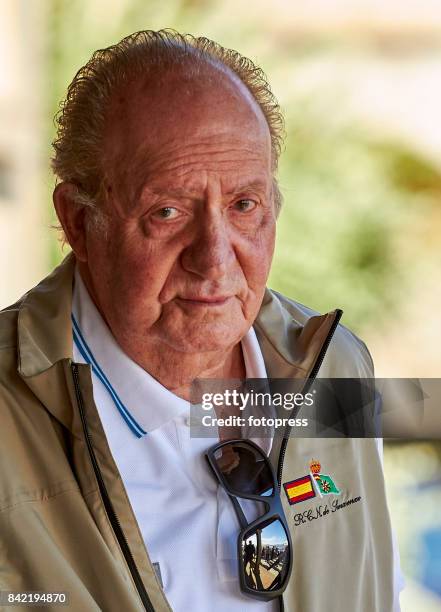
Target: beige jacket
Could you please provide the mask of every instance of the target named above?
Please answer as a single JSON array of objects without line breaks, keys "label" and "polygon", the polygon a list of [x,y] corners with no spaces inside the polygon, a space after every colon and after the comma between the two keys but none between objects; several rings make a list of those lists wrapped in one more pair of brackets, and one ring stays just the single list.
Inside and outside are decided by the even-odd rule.
[{"label": "beige jacket", "polygon": [[[0,312],[0,590],[67,592],[70,611],[136,612],[146,610],[165,612],[171,609],[158,581],[104,433],[93,398],[90,366],[72,364],[71,306],[74,258],[70,256],[49,276],[14,305]],[[270,457],[284,484],[308,473],[311,457],[321,461],[323,473],[330,474],[341,492],[338,496],[329,495],[290,505],[282,487],[281,494],[294,546],[294,568],[283,600],[285,612],[390,612],[392,608],[392,539],[380,461],[373,439],[312,439],[290,438],[280,458],[281,439],[275,439]],[[368,376],[371,366],[370,356],[362,342],[338,323],[339,311],[321,316],[267,289],[255,327],[269,377],[307,377],[313,373],[328,377]],[[29,609],[20,605],[10,610]]]}]

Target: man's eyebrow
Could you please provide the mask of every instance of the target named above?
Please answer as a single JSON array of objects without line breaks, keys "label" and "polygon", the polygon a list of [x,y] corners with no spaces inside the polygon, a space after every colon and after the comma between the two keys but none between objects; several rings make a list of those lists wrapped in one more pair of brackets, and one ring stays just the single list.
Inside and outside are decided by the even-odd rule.
[{"label": "man's eyebrow", "polygon": [[229,190],[225,192],[227,196],[228,195],[232,195],[241,193],[249,191],[264,191],[267,189],[267,185],[264,181],[256,180],[258,181],[253,181],[245,183]]},{"label": "man's eyebrow", "polygon": [[195,193],[188,189],[177,187],[148,187],[148,191],[149,191],[155,195],[164,195],[164,194],[173,196],[190,198],[194,197]]},{"label": "man's eyebrow", "polygon": [[141,188],[140,194],[141,200],[145,197],[150,198],[153,196],[158,197],[164,196],[180,198],[194,198],[195,194],[190,191],[190,190],[178,187],[164,187],[154,186],[147,184]]}]

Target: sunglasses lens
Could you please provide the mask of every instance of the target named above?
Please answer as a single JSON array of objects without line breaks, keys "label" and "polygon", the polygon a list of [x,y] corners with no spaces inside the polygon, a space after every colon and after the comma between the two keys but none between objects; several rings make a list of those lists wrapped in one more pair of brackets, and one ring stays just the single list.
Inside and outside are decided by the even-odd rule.
[{"label": "sunglasses lens", "polygon": [[241,442],[226,445],[215,451],[214,456],[218,469],[223,477],[225,485],[233,491],[240,493],[265,496],[269,496],[273,494],[273,479],[269,465],[265,455],[260,450]]},{"label": "sunglasses lens", "polygon": [[289,572],[290,560],[289,544],[286,532],[280,520],[276,518],[269,520],[244,534],[241,544],[241,560],[246,586],[256,592],[268,592],[275,591],[283,587]]}]

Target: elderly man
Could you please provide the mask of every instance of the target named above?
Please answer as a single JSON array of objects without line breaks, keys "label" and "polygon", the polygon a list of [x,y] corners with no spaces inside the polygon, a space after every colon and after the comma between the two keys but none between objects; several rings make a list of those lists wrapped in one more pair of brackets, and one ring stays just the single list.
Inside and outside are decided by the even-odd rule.
[{"label": "elderly man", "polygon": [[[271,465],[278,479],[269,484],[283,537],[260,541],[264,527],[243,541],[254,552],[246,557],[248,593],[239,579],[237,542],[240,526],[227,493],[210,471],[204,454],[214,441],[189,436],[189,403],[191,383],[197,379],[296,378],[370,376],[372,362],[364,344],[339,323],[340,310],[321,315],[265,288],[273,253],[280,198],[275,177],[283,124],[278,106],[262,73],[247,59],[208,40],[166,31],[145,31],[130,36],[114,46],[96,53],[74,78],[59,116],[53,168],[58,179],[53,202],[72,252],[52,274],[0,315],[1,486],[0,491],[0,586],[25,607],[24,591],[44,591],[48,609],[61,591],[72,611],[228,611],[387,612],[393,609],[393,546],[380,460],[375,440],[290,438],[244,442],[249,460]],[[271,577],[282,571],[290,566],[274,589]],[[232,433],[219,428],[219,440],[226,441]]]}]

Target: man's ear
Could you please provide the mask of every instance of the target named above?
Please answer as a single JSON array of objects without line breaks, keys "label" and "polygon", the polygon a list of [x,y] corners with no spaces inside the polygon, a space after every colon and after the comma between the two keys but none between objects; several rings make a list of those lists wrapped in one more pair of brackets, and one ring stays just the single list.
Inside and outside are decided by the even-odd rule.
[{"label": "man's ear", "polygon": [[53,200],[58,218],[62,226],[68,242],[75,254],[76,258],[80,261],[87,262],[86,229],[85,225],[86,207],[77,201],[78,187],[72,183],[66,182],[61,182],[55,188],[53,194]]}]

